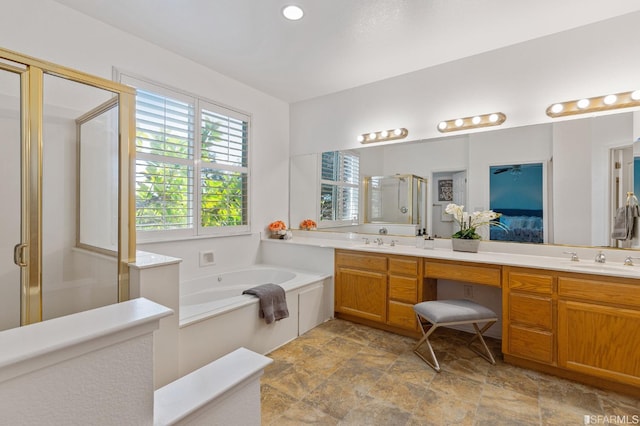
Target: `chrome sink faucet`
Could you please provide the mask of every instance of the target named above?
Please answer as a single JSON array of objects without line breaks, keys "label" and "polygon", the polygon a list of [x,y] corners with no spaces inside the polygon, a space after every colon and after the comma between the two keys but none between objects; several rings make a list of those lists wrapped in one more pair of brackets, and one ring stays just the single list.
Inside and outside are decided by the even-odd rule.
[{"label": "chrome sink faucet", "polygon": [[569,251],[567,252],[562,252],[565,254],[570,254],[571,256],[571,261],[575,261],[575,262],[579,261],[579,256],[578,258],[577,252]]},{"label": "chrome sink faucet", "polygon": [[378,237],[378,238],[375,239],[375,243],[376,242],[378,246],[382,246],[384,242],[383,239]]},{"label": "chrome sink faucet", "polygon": [[627,256],[624,261],[624,265],[627,266],[634,266],[634,259],[640,259],[640,257],[637,257]]},{"label": "chrome sink faucet", "polygon": [[605,263],[606,261],[606,257],[604,253],[605,252],[600,251],[599,252],[595,257],[595,262],[598,263]]}]

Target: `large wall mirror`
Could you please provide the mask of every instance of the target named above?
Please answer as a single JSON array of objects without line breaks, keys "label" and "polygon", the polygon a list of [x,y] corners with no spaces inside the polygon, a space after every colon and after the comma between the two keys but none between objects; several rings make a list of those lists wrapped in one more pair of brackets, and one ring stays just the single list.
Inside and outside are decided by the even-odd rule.
[{"label": "large wall mirror", "polygon": [[[640,248],[634,241],[621,241],[610,238],[616,211],[626,199],[625,193],[634,191],[634,178],[640,174],[634,172],[635,157],[640,157],[640,149],[633,144],[634,117],[639,112],[623,112],[613,114],[507,129],[486,131],[427,140],[411,141],[349,150],[360,157],[359,172],[361,186],[366,176],[414,175],[424,177],[427,182],[426,207],[426,225],[428,232],[445,238],[450,236],[453,225],[443,212],[448,201],[464,204],[467,211],[510,208],[512,216],[531,216],[526,226],[533,223],[540,232],[520,233],[519,242],[611,247]],[[318,153],[291,157],[290,223],[294,229],[305,218],[318,220],[319,230],[378,233],[377,227],[364,227],[364,190],[360,189],[359,212],[355,220],[337,224],[319,221],[319,176],[321,165]],[[495,177],[511,179],[508,207],[495,205],[506,200],[496,193]],[[523,176],[528,170],[536,176]]]}]

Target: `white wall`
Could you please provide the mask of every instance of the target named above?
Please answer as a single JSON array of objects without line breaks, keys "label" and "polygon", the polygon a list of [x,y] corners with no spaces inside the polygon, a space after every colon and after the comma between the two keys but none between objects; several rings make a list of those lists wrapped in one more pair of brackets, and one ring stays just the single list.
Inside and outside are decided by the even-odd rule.
[{"label": "white wall", "polygon": [[553,200],[554,242],[559,244],[608,245],[610,240],[608,224],[610,220],[609,202],[610,190],[609,160],[611,149],[624,146],[631,146],[633,134],[633,113],[600,116],[589,120],[564,121],[553,125],[553,171],[554,187]]},{"label": "white wall", "polygon": [[[175,54],[113,28],[50,0],[8,0],[2,3],[0,17],[0,37],[2,47],[108,79],[112,78],[114,67],[212,100],[250,114],[252,122],[251,133],[251,232],[261,232],[269,222],[278,219],[286,219],[288,214],[289,106],[283,102]],[[228,238],[208,239],[208,243],[198,242],[193,245],[213,248],[219,255],[219,262],[237,257],[247,262],[257,250],[258,238],[239,237],[240,244]],[[157,248],[161,253],[185,258],[185,267],[192,263],[197,250],[184,243],[177,247],[166,245],[145,245],[142,249],[152,251]]]},{"label": "white wall", "polygon": [[639,87],[640,56],[631,54],[637,50],[637,23],[640,18],[640,11],[599,23],[414,72],[334,94],[291,105],[291,154],[295,154],[359,147],[356,137],[361,133],[404,126],[409,129],[409,141],[443,136],[436,129],[437,123],[442,120],[498,111],[504,112],[508,117],[502,128],[524,126],[552,121],[545,114],[546,107],[555,102],[633,90]]}]

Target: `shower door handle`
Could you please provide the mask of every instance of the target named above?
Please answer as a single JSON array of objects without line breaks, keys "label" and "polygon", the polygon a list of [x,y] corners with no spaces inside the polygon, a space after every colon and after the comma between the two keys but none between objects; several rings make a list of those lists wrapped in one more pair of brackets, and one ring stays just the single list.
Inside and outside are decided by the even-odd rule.
[{"label": "shower door handle", "polygon": [[25,250],[28,246],[26,243],[19,243],[21,244],[17,244],[14,248],[14,263],[19,266],[22,267],[26,267],[27,265],[24,254]]}]

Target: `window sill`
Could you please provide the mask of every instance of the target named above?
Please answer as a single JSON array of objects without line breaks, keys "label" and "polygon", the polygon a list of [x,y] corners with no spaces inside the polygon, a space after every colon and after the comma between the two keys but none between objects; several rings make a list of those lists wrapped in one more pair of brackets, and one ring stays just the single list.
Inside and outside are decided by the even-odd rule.
[{"label": "window sill", "polygon": [[208,239],[250,236],[257,234],[250,231],[241,231],[243,232],[219,234],[213,234],[189,236],[171,236],[167,235],[142,238],[138,233],[136,236],[136,244],[138,245],[173,242],[190,241]]}]

